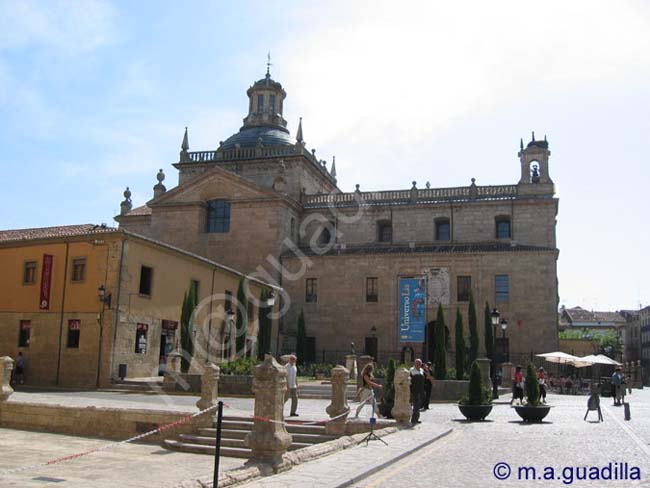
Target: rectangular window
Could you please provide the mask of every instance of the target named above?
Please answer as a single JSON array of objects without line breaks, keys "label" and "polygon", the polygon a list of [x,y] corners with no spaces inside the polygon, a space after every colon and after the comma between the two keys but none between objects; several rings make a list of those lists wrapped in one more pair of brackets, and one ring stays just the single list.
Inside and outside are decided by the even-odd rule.
[{"label": "rectangular window", "polygon": [[86,258],[72,258],[71,282],[84,282],[85,278]]},{"label": "rectangular window", "polygon": [[67,348],[79,348],[80,338],[80,329],[81,321],[77,319],[72,319],[68,321],[68,327]]},{"label": "rectangular window", "polygon": [[141,323],[137,323],[136,333],[135,348],[135,352],[139,354],[146,354],[147,350],[147,340],[148,324]]},{"label": "rectangular window", "polygon": [[370,303],[374,303],[378,302],[378,278],[374,277],[367,277],[366,280],[366,302]]},{"label": "rectangular window", "polygon": [[496,303],[503,303],[509,301],[509,275],[495,275],[495,299]]},{"label": "rectangular window", "polygon": [[18,347],[29,347],[30,342],[31,326],[31,320],[20,320],[19,324],[19,328]]},{"label": "rectangular window", "polygon": [[153,269],[147,266],[141,266],[141,270],[139,288],[139,294],[147,296],[151,296],[152,283],[152,279]]},{"label": "rectangular window", "polygon": [[229,232],[230,214],[230,203],[224,200],[212,200],[208,202],[207,217],[207,232],[212,233],[225,233]]},{"label": "rectangular window", "polygon": [[273,115],[275,114],[275,103],[276,99],[275,95],[270,95],[270,102],[269,104],[270,114]]},{"label": "rectangular window", "polygon": [[263,112],[263,103],[264,97],[261,93],[257,98],[257,113],[260,114]]},{"label": "rectangular window", "polygon": [[436,221],[435,228],[435,237],[437,241],[450,241],[450,225],[449,220],[445,219],[440,219],[442,220]]},{"label": "rectangular window", "polygon": [[378,242],[392,242],[392,224],[389,222],[383,222],[378,224]]},{"label": "rectangular window", "polygon": [[26,285],[36,284],[37,265],[37,261],[30,261],[24,263],[23,284]]},{"label": "rectangular window", "polygon": [[496,219],[496,236],[498,239],[507,238],[511,238],[511,229],[510,220],[507,218]]},{"label": "rectangular window", "polygon": [[457,302],[465,302],[469,301],[469,297],[471,289],[471,276],[457,276]]},{"label": "rectangular window", "polygon": [[307,278],[306,280],[306,284],[305,303],[317,303],[317,278]]},{"label": "rectangular window", "polygon": [[198,280],[191,280],[190,284],[190,288],[191,288],[194,294],[197,304],[199,300],[199,286],[200,284]]}]

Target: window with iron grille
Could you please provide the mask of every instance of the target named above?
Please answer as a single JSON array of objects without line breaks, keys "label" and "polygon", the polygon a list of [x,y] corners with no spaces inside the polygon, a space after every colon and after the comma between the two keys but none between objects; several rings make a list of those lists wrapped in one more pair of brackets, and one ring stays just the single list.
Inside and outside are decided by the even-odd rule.
[{"label": "window with iron grille", "polygon": [[80,340],[80,329],[81,321],[77,319],[68,319],[68,325],[67,348],[79,348]]},{"label": "window with iron grille", "polygon": [[471,288],[471,276],[457,276],[457,302],[465,302],[469,301],[469,299]]},{"label": "window with iron grille", "polygon": [[229,232],[230,216],[230,203],[224,200],[212,200],[207,203],[208,207],[207,212],[207,233],[225,233]]},{"label": "window with iron grille", "polygon": [[495,275],[495,299],[496,303],[503,303],[509,301],[509,275]]},{"label": "window with iron grille", "polygon": [[306,280],[305,303],[317,303],[317,278],[308,278]]},{"label": "window with iron grille", "polygon": [[85,280],[86,258],[72,258],[71,282],[82,282]]},{"label": "window with iron grille", "polygon": [[448,218],[441,218],[435,220],[435,240],[440,241],[451,241],[451,233],[450,222]]},{"label": "window with iron grille", "polygon": [[28,261],[30,262],[25,262],[24,267],[23,280],[23,284],[28,285],[36,283],[37,265],[37,261]]},{"label": "window with iron grille", "polygon": [[387,221],[378,222],[378,242],[392,242],[392,226],[391,222]]},{"label": "window with iron grille", "polygon": [[507,217],[498,217],[495,219],[496,227],[496,235],[497,239],[504,239],[511,238],[511,223],[510,218],[506,216]]},{"label": "window with iron grille", "polygon": [[366,302],[371,303],[378,302],[378,278],[374,277],[366,277]]}]

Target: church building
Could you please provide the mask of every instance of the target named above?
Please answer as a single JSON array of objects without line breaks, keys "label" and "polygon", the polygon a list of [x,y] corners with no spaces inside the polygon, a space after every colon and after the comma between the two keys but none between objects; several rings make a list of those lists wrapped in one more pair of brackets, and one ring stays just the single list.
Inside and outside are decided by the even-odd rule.
[{"label": "church building", "polygon": [[329,166],[305,146],[301,120],[295,135],[290,135],[283,115],[286,92],[268,73],[248,89],[248,112],[239,131],[219,143],[216,149],[191,152],[186,128],[177,164],[178,185],[167,191],[161,169],[151,200],[134,209],[128,196],[121,204],[120,215],[115,217],[121,228],[161,241],[229,266],[281,287],[280,314],[270,350],[275,354],[294,351],[298,316],[304,312],[307,340],[306,360],[318,362],[340,363],[354,341],[357,352],[367,352],[384,364],[388,358],[432,357],[434,349],[433,323],[440,303],[449,332],[447,352],[453,354],[455,309],[460,310],[467,331],[469,295],[475,299],[480,334],[483,338],[483,312],[486,305],[498,309],[508,328],[497,334],[497,348],[515,362],[522,362],[532,354],[558,350],[557,313],[558,301],[556,227],[558,203],[549,171],[549,143],[535,138],[519,147],[516,183],[480,187],[472,177],[470,185],[450,188],[432,188],[412,182],[412,188],[366,192],[357,184],[354,192],[343,192],[338,188],[335,160]]}]

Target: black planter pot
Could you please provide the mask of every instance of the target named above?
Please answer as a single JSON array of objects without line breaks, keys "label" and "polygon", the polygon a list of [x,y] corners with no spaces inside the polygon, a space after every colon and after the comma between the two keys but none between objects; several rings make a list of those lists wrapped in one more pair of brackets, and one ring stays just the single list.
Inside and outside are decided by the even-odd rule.
[{"label": "black planter pot", "polygon": [[518,415],[522,418],[524,422],[541,422],[548,414],[551,408],[551,405],[540,405],[538,406],[514,406],[515,410],[516,410]]},{"label": "black planter pot", "polygon": [[461,412],[468,420],[473,421],[481,421],[485,419],[492,410],[492,405],[463,405],[459,404],[458,407]]}]

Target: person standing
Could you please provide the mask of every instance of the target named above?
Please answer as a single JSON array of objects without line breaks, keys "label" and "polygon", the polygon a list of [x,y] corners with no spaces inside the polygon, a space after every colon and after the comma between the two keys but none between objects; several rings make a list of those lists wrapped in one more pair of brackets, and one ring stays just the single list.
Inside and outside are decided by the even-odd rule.
[{"label": "person standing", "polygon": [[298,398],[297,393],[297,376],[296,357],[293,353],[289,357],[289,361],[286,366],[287,376],[287,394],[285,401],[289,398],[291,398],[291,402],[290,415],[291,417],[298,416],[297,411]]},{"label": "person standing", "polygon": [[422,422],[419,419],[420,411],[424,398],[424,389],[425,379],[424,372],[422,369],[422,362],[420,359],[416,359],[414,365],[410,370],[411,383],[410,388],[411,398],[413,410],[412,411],[411,424],[417,424]]},{"label": "person standing", "polygon": [[622,369],[619,367],[617,367],[611,377],[612,392],[614,399],[614,406],[618,406],[622,405],[622,377],[621,373]]},{"label": "person standing", "polygon": [[433,377],[431,369],[432,365],[432,362],[428,362],[423,365],[424,378],[425,376],[424,391],[423,406],[422,410],[428,410],[431,397],[433,382]]},{"label": "person standing", "polygon": [[545,371],[543,367],[540,367],[538,371],[538,382],[539,386],[540,396],[542,403],[546,404],[546,375]]},{"label": "person standing", "polygon": [[25,359],[22,352],[19,352],[16,360],[15,369],[14,381],[23,384],[24,382],[24,375]]},{"label": "person standing", "polygon": [[382,388],[382,385],[375,382],[373,374],[374,367],[372,363],[368,363],[363,369],[361,374],[363,385],[360,391],[360,403],[356,409],[355,418],[358,418],[360,412],[367,403],[371,403],[372,412],[378,416],[380,416],[375,399],[373,388]]},{"label": "person standing", "polygon": [[510,403],[512,405],[515,400],[519,400],[519,404],[521,405],[523,401],[523,388],[524,384],[523,381],[523,377],[522,366],[518,365],[517,364],[513,378],[513,396]]}]

